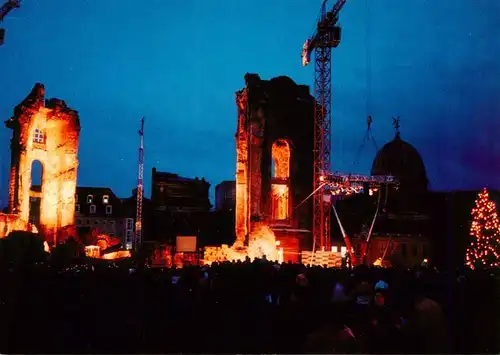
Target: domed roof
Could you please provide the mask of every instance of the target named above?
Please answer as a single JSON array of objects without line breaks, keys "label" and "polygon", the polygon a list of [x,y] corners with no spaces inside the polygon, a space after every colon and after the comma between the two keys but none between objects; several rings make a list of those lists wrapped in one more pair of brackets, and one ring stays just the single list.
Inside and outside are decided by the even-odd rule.
[{"label": "domed roof", "polygon": [[401,139],[399,131],[397,132],[395,138],[383,146],[377,153],[372,165],[371,175],[391,175],[398,178],[402,187],[406,186],[418,187],[427,189],[428,182],[425,165],[421,156],[417,150],[412,145]]}]

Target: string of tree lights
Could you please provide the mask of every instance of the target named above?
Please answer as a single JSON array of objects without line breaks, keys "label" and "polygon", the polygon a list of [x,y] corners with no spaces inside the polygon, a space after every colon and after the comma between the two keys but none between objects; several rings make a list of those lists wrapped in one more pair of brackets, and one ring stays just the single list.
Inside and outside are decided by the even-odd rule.
[{"label": "string of tree lights", "polygon": [[472,211],[473,220],[471,225],[470,234],[473,238],[467,249],[465,264],[472,269],[481,269],[500,266],[499,256],[500,254],[500,227],[495,202],[490,200],[488,192],[486,188],[477,195],[476,206]]}]

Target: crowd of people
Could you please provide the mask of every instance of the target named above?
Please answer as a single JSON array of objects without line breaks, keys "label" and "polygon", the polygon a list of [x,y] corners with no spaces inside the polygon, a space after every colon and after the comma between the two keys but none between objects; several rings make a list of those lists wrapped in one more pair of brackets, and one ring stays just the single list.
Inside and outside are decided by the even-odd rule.
[{"label": "crowd of people", "polygon": [[467,272],[450,275],[431,268],[405,269],[390,269],[359,267],[355,269],[331,269],[293,264],[277,264],[263,260],[187,267],[182,269],[137,267],[130,262],[69,265],[55,265],[45,262],[28,266],[4,267],[0,271],[1,353],[324,353],[498,353],[498,306],[499,292],[497,279],[488,272]]}]

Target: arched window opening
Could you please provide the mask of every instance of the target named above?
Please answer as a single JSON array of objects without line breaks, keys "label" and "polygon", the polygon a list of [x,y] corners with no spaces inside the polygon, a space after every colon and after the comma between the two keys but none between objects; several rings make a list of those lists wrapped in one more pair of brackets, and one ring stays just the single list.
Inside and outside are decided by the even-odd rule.
[{"label": "arched window opening", "polygon": [[32,161],[31,170],[31,187],[40,188],[42,184],[43,172],[43,166],[41,162],[37,160]]},{"label": "arched window opening", "polygon": [[275,220],[287,220],[289,217],[289,186],[290,164],[290,146],[286,140],[279,139],[274,142],[272,146],[272,183],[271,187],[272,211],[272,218]]},{"label": "arched window opening", "polygon": [[31,181],[29,209],[29,221],[36,226],[39,227],[40,223],[41,199],[42,194],[43,172],[43,166],[41,162],[37,160],[33,160],[31,167]]},{"label": "arched window opening", "polygon": [[274,142],[272,148],[272,176],[279,179],[288,179],[290,172],[290,148],[288,142],[285,140],[279,139]]},{"label": "arched window opening", "polygon": [[44,143],[45,137],[43,130],[39,129],[40,128],[35,128],[33,136],[33,142],[38,143]]}]

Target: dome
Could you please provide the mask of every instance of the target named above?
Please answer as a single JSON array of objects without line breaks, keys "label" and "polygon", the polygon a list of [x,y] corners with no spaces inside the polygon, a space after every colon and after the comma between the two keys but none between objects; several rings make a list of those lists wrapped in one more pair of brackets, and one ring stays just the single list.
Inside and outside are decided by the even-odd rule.
[{"label": "dome", "polygon": [[401,139],[399,132],[397,132],[395,138],[383,146],[377,153],[372,165],[371,175],[391,175],[397,178],[400,182],[401,187],[423,188],[427,190],[428,182],[425,166],[422,158],[418,151],[409,143]]}]

